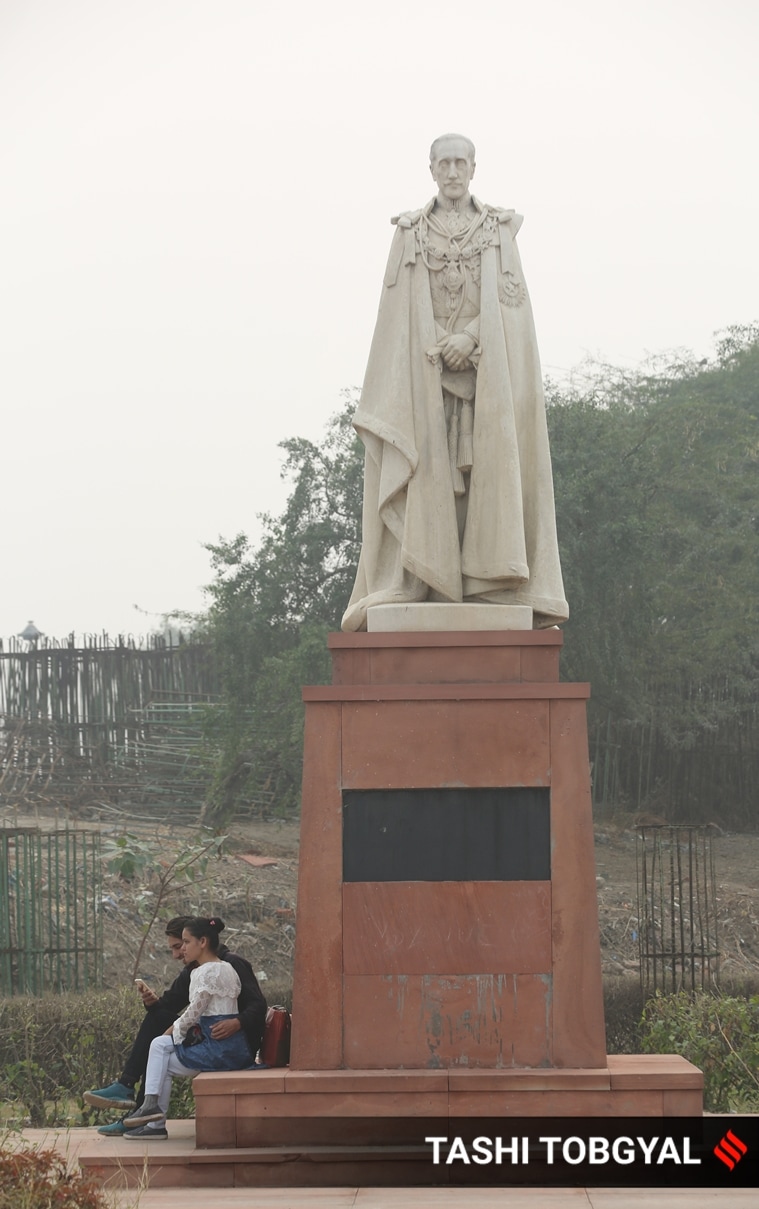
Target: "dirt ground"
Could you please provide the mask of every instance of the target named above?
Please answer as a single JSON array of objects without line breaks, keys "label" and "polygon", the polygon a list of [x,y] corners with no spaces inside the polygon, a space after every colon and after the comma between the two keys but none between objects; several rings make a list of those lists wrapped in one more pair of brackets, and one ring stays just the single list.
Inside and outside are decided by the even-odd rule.
[{"label": "dirt ground", "polygon": [[[298,823],[249,821],[232,824],[224,856],[210,860],[204,877],[173,889],[161,909],[161,919],[177,913],[220,914],[226,922],[225,942],[250,960],[269,999],[291,985],[297,914],[297,878],[300,856]],[[759,977],[759,835],[718,834],[712,840],[715,857],[720,975],[730,981]],[[598,824],[595,829],[598,903],[603,971],[608,976],[635,976],[639,971],[639,929],[636,860],[637,830],[633,820]],[[101,896],[105,922],[105,976],[107,985],[130,980],[156,890],[156,879],[147,875],[129,882],[106,872]],[[176,967],[168,957],[161,925],[152,926],[136,971],[156,988],[163,988],[176,975]],[[126,829],[153,843],[159,860],[165,863],[187,838],[187,831],[143,822],[136,824],[125,821]],[[0,826],[30,825],[61,826],[63,819],[9,816],[0,809]],[[100,826],[105,836],[119,831],[111,824]],[[77,825],[97,828],[96,822]]]},{"label": "dirt ground", "polygon": [[[299,851],[299,825],[291,822],[238,824],[230,827],[223,856],[210,859],[204,877],[171,891],[161,912],[162,920],[171,915],[194,914],[221,916],[226,925],[222,938],[227,945],[250,961],[268,999],[291,985],[294,952]],[[107,906],[104,963],[106,980],[123,978],[125,960],[130,975],[144,925],[145,906],[139,907],[139,896],[155,887],[155,880],[129,883],[111,875],[104,879],[104,894],[116,904]],[[138,974],[158,989],[176,976],[177,969],[167,954],[162,926],[154,924],[140,959]],[[167,855],[186,839],[186,833],[167,830],[155,838]],[[140,834],[150,839],[147,826]]]}]

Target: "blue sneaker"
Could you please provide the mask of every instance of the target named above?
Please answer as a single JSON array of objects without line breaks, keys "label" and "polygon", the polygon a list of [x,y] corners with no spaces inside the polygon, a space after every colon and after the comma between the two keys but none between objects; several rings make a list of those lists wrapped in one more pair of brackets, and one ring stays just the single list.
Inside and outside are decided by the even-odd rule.
[{"label": "blue sneaker", "polygon": [[103,1088],[84,1092],[83,1099],[86,1104],[97,1107],[131,1109],[136,1107],[135,1090],[117,1081]]},{"label": "blue sneaker", "polygon": [[154,1126],[148,1124],[138,1128],[130,1129],[124,1131],[124,1137],[127,1139],[154,1140],[167,1139],[168,1135],[167,1129],[161,1124]]},{"label": "blue sneaker", "polygon": [[119,1120],[98,1128],[97,1132],[102,1135],[109,1136],[123,1136],[127,1133],[122,1119]]}]

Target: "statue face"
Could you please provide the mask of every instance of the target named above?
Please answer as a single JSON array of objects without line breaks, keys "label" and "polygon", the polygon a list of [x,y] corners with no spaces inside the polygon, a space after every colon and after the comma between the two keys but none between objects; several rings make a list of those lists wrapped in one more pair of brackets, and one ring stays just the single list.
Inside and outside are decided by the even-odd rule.
[{"label": "statue face", "polygon": [[453,200],[463,197],[466,193],[470,182],[473,177],[475,168],[467,143],[462,140],[454,138],[441,141],[436,148],[436,158],[430,165],[430,171],[441,193],[446,197]]}]

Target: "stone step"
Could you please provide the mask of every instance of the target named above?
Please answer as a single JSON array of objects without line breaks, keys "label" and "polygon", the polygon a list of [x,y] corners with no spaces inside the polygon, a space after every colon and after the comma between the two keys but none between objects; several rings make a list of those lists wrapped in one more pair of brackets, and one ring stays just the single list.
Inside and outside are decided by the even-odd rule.
[{"label": "stone step", "polygon": [[[429,1146],[313,1146],[195,1149],[194,1138],[176,1136],[176,1123],[170,1123],[169,1141],[122,1142],[120,1147],[115,1144],[82,1146],[78,1157],[81,1168],[94,1176],[107,1188],[189,1188],[302,1187],[415,1186],[449,1182],[446,1170],[431,1168]],[[430,1180],[430,1173],[440,1170],[439,1180]]]}]

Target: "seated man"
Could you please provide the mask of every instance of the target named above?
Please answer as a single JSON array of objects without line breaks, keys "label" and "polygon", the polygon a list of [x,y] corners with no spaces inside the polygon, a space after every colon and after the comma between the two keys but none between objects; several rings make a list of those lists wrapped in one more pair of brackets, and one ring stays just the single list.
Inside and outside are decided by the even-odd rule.
[{"label": "seated man", "polygon": [[[159,996],[143,983],[139,988],[146,1013],[119,1079],[106,1087],[85,1092],[83,1098],[90,1106],[131,1110],[142,1102],[145,1072],[151,1042],[170,1028],[176,1018],[189,1004],[190,975],[195,963],[186,964],[169,989]],[[241,990],[238,1000],[238,1016],[215,1025],[214,1036],[222,1038],[242,1030],[254,1058],[260,1048],[267,1009],[267,1004],[249,962],[220,943],[218,956],[231,964],[240,978]],[[188,918],[176,916],[166,924],[166,933],[171,953],[176,960],[184,961],[182,933]],[[100,1128],[99,1133],[114,1136],[127,1134],[122,1118]],[[165,1131],[153,1130],[152,1136],[166,1136]],[[138,1082],[140,1086],[139,1096],[135,1090]]]}]

